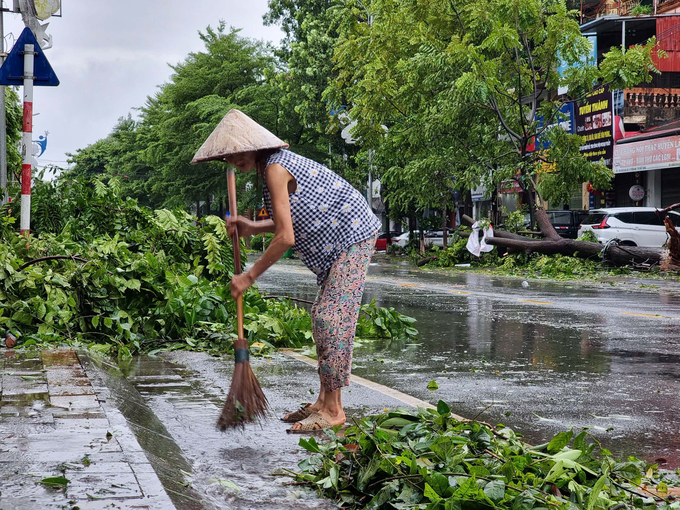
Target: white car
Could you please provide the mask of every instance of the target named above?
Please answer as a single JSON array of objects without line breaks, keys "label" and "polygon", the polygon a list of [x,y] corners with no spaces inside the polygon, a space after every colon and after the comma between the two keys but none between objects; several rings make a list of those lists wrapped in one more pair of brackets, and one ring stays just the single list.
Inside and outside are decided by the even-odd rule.
[{"label": "white car", "polygon": [[[410,237],[410,232],[406,231],[397,237],[393,239],[393,243],[403,248],[408,244]],[[429,238],[425,237],[425,244],[427,248],[432,244]],[[419,235],[419,230],[414,230],[413,234],[417,239]]]},{"label": "white car", "polygon": [[[434,246],[441,248],[443,247],[443,231],[426,231],[424,234],[424,243],[427,248]],[[409,241],[409,232],[405,232],[393,240],[394,243],[401,247],[405,247]],[[451,244],[453,240],[453,234],[451,231],[448,235],[448,243]],[[413,231],[415,237],[418,238],[419,234],[418,230]]]},{"label": "white car", "polygon": [[[656,209],[652,207],[623,207],[619,208],[607,208],[591,210],[582,220],[578,232],[580,238],[586,231],[592,231],[599,242],[604,243],[612,239],[619,239],[622,245],[646,247],[661,247],[667,242],[667,234],[664,225],[659,216],[655,213]],[[672,211],[668,214],[677,230],[680,225],[680,214]]]}]

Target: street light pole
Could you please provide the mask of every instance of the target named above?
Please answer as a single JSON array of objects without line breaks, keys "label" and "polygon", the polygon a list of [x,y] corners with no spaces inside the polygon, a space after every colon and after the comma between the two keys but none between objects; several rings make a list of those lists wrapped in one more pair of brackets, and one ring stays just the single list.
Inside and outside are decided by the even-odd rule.
[{"label": "street light pole", "polygon": [[[7,154],[6,119],[6,106],[5,85],[0,86],[0,205],[6,204],[9,196],[8,191]],[[4,30],[4,10],[0,1],[0,64],[1,66],[5,59]]]}]

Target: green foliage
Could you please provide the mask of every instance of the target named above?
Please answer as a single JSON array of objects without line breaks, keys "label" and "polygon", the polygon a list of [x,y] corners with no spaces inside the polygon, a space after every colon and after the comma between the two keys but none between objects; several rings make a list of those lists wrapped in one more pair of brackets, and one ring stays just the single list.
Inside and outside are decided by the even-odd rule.
[{"label": "green foliage", "polygon": [[23,127],[23,107],[16,89],[12,87],[5,87],[6,126],[7,142],[7,161],[8,181],[11,181],[11,174],[14,173],[17,177],[16,181],[18,182],[21,171],[21,164],[22,160],[21,149],[21,139]]},{"label": "green foliage", "polygon": [[668,510],[680,508],[680,503],[640,496],[638,485],[677,484],[677,478],[658,471],[657,466],[632,458],[618,462],[596,442],[589,442],[586,429],[575,437],[572,431],[558,434],[549,444],[537,447],[526,446],[510,428],[492,429],[487,425],[475,422],[460,422],[452,418],[449,406],[440,400],[436,410],[395,411],[362,419],[339,436],[333,431],[327,431],[328,441],[318,442],[313,438],[300,440],[299,445],[314,455],[300,462],[296,480],[309,485],[325,496],[350,509],[408,508],[434,510],[494,508],[520,510],[543,508],[582,508],[603,510],[617,505]]},{"label": "green foliage", "polygon": [[404,253],[405,249],[395,243],[391,243],[387,248],[387,254],[390,255],[401,255]]},{"label": "green foliage", "polygon": [[270,233],[266,233],[264,236],[264,247],[263,244],[263,237],[260,235],[256,235],[251,238],[251,249],[258,251],[262,251],[268,247],[271,241],[274,237],[274,234]]},{"label": "green foliage", "polygon": [[471,262],[473,258],[472,254],[467,249],[467,238],[455,236],[450,246],[446,249],[441,249],[436,252],[437,255],[436,264],[441,267],[450,267],[456,264],[467,263]]},{"label": "green foliage", "polygon": [[[594,278],[605,276],[626,274],[627,270],[619,268],[611,270],[598,259],[583,259],[575,256],[517,253],[499,257],[497,248],[487,253],[482,253],[479,258],[473,256],[467,249],[467,238],[455,236],[452,244],[446,249],[433,248],[423,255],[413,252],[416,261],[423,257],[436,256],[436,260],[429,262],[428,267],[452,268],[457,264],[470,264],[471,268],[488,269],[498,274],[506,274],[512,276],[523,276],[535,278],[547,278],[561,280],[584,278]],[[588,232],[579,240],[583,241],[598,242],[592,232]],[[515,219],[519,220],[523,213],[519,212]]]},{"label": "green foliage", "polygon": [[374,298],[371,302],[361,306],[356,332],[357,337],[363,339],[386,338],[398,340],[407,339],[412,339],[418,335],[418,331],[413,325],[416,321],[416,319],[401,314],[392,307],[389,308],[377,307]]},{"label": "green foliage", "polygon": [[[627,269],[610,269],[603,265],[600,260],[585,259],[557,254],[553,255],[517,253],[499,257],[496,249],[488,253],[482,253],[479,258],[472,256],[466,249],[466,239],[461,239],[453,246],[446,250],[438,250],[437,259],[428,265],[451,269],[455,264],[470,263],[472,268],[488,269],[497,274],[505,274],[511,276],[522,276],[534,278],[547,278],[559,280],[590,278],[596,278],[604,276],[627,274]],[[424,255],[429,257],[429,252]]]},{"label": "green foliage", "polygon": [[61,182],[36,182],[33,193],[35,233],[28,242],[13,230],[3,232],[0,250],[0,325],[14,333],[24,345],[48,342],[58,343],[63,341],[102,344],[101,350],[115,350],[124,355],[160,347],[223,350],[230,348],[233,325],[233,306],[227,286],[233,270],[232,248],[222,220],[209,216],[199,222],[181,210],[151,210],[138,206],[135,200],[120,198],[120,182],[65,177]]},{"label": "green foliage", "polygon": [[599,242],[599,241],[592,230],[588,230],[584,232],[584,234],[577,239],[578,241],[595,242]]},{"label": "green foliage", "polygon": [[628,14],[631,16],[648,15],[652,14],[654,8],[650,5],[643,5],[640,3],[631,10]]},{"label": "green foliage", "polygon": [[[653,59],[658,52],[654,41],[622,51],[614,48],[604,56],[601,66],[583,64],[590,52],[590,45],[580,32],[577,11],[569,10],[564,1],[507,0],[439,2],[434,0],[347,0],[335,7],[339,36],[335,47],[336,75],[323,96],[334,106],[351,104],[350,117],[358,122],[353,133],[362,140],[364,154],[374,148],[382,184],[387,186],[386,197],[391,207],[406,215],[428,208],[448,209],[452,189],[469,190],[482,183],[491,191],[505,179],[516,179],[524,190],[538,191],[545,200],[562,202],[566,191],[584,182],[597,180],[600,187],[607,188],[613,174],[601,165],[587,162],[580,154],[581,137],[556,129],[546,132],[544,127],[559,119],[559,110],[564,101],[538,101],[548,91],[566,87],[570,101],[583,98],[600,79],[614,88],[624,88],[648,81],[656,70]],[[553,142],[548,151],[529,151],[529,147],[538,135]],[[557,72],[558,55],[566,70],[563,74]],[[547,121],[538,123],[539,116]]]},{"label": "green foliage", "polygon": [[504,220],[505,228],[508,232],[516,233],[524,228],[524,218],[527,212],[522,208],[506,215]]},{"label": "green foliage", "polygon": [[[159,209],[155,211],[139,206],[135,200],[120,198],[120,179],[91,179],[68,175],[57,182],[36,181],[33,193],[34,209],[43,212],[34,216],[34,232],[29,241],[15,232],[16,216],[5,207],[0,212],[4,227],[0,233],[0,326],[17,336],[20,345],[83,343],[100,351],[126,356],[139,352],[154,352],[160,349],[195,349],[218,353],[231,351],[235,334],[234,305],[229,292],[229,283],[233,274],[233,249],[222,219],[208,215],[199,220],[181,210]],[[257,354],[279,346],[299,347],[311,341],[311,322],[307,311],[291,304],[263,300],[255,288],[250,288],[244,296],[245,328]],[[418,333],[411,325],[414,320],[389,309],[378,308],[373,304],[363,307],[358,332],[365,338],[407,337]]]},{"label": "green foliage", "polygon": [[246,309],[246,322],[245,326],[249,340],[269,346],[298,348],[312,341],[312,329],[311,318],[306,310],[288,301],[266,300],[266,309],[254,308],[250,313]]}]

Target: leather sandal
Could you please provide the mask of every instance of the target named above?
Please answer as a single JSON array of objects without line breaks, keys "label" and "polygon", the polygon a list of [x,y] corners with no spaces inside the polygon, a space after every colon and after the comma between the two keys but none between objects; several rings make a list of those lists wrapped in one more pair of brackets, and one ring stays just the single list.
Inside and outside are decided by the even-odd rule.
[{"label": "leather sandal", "polygon": [[306,418],[297,422],[302,426],[298,429],[287,429],[287,433],[306,433],[312,431],[324,431],[322,430],[333,428],[333,425],[330,423],[319,413],[313,412]]},{"label": "leather sandal", "polygon": [[287,423],[295,423],[299,421],[303,420],[312,414],[311,408],[311,404],[307,403],[306,405],[297,410],[287,414],[280,420]]}]

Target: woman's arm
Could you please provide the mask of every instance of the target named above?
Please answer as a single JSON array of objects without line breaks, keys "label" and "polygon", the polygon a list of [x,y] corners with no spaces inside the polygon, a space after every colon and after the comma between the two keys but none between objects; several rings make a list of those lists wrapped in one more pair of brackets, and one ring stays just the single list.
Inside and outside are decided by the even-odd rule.
[{"label": "woman's arm", "polygon": [[228,234],[230,238],[234,236],[234,229],[238,229],[238,233],[240,237],[246,237],[251,235],[255,235],[268,232],[272,234],[275,230],[275,225],[272,220],[254,221],[242,216],[238,216],[235,220],[227,217],[227,224]]},{"label": "woman's arm", "polygon": [[294,180],[292,176],[285,168],[278,164],[273,164],[268,166],[266,174],[267,184],[270,192],[273,216],[276,221],[260,222],[273,224],[274,237],[264,253],[248,272],[234,277],[231,286],[231,295],[239,295],[255,282],[254,281],[272,265],[281,258],[290,247],[294,245],[295,240],[289,201],[289,183]]},{"label": "woman's arm", "polygon": [[261,221],[254,221],[250,228],[250,234],[255,235],[265,233],[275,233],[275,225],[274,220],[268,219]]}]

